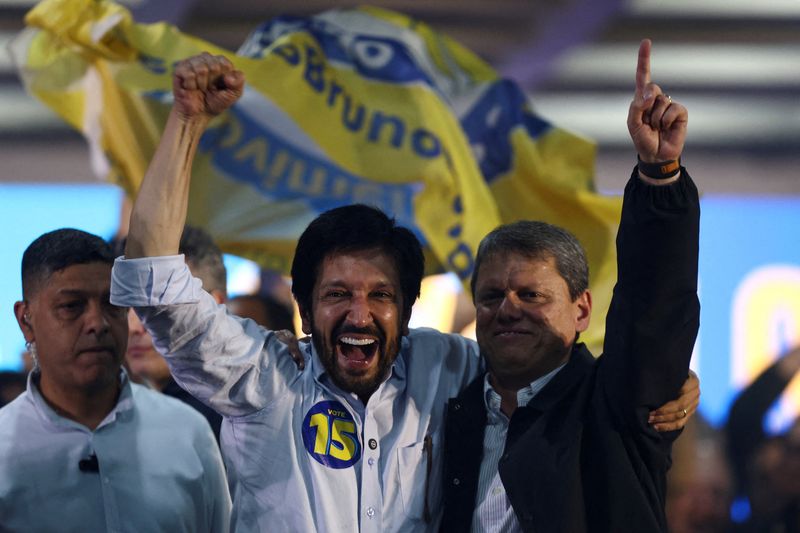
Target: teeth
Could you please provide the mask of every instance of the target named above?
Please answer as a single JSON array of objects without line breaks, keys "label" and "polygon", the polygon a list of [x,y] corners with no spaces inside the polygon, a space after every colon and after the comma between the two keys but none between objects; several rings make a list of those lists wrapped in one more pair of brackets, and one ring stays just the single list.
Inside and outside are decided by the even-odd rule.
[{"label": "teeth", "polygon": [[363,346],[375,343],[375,339],[359,339],[348,337],[343,337],[339,340],[346,344],[354,345],[359,346]]}]

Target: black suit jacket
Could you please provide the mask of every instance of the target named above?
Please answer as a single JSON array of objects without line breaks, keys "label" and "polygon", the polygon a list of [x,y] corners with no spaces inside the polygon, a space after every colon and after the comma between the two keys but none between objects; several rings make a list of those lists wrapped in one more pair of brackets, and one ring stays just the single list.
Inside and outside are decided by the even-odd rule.
[{"label": "black suit jacket", "polygon": [[[659,434],[646,423],[649,411],[675,398],[686,376],[699,322],[699,305],[696,294],[699,223],[699,203],[696,189],[683,168],[683,177],[676,183],[661,187],[648,186],[633,176],[626,189],[618,241],[618,279],[608,316],[603,356],[595,360],[583,344],[574,345],[568,364],[526,405],[513,413],[499,470],[507,495],[524,532],[646,532],[667,531],[664,510],[667,471],[670,465],[671,444],[678,433]],[[486,417],[481,376],[449,404],[445,441],[445,508],[442,526],[443,531],[468,531],[475,507]]]}]

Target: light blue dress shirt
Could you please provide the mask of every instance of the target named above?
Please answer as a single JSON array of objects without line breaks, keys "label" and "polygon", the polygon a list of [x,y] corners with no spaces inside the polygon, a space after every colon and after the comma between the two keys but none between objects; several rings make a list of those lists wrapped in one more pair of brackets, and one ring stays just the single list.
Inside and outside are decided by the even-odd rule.
[{"label": "light blue dress shirt", "polygon": [[[120,396],[115,407],[94,431],[56,413],[43,399],[31,374],[26,392],[0,410],[0,531],[34,533],[128,532],[132,533],[167,532],[225,532],[229,530],[231,504],[225,481],[225,475],[217,444],[206,420],[192,408],[179,401],[130,382],[122,371]],[[97,472],[81,471],[78,463],[92,455],[97,457]]]},{"label": "light blue dress shirt", "polygon": [[199,280],[193,279],[181,256],[117,260],[112,273],[111,301],[118,305],[139,307],[137,311],[181,386],[225,416],[221,441],[234,503],[233,524],[236,531],[347,532],[412,532],[437,531],[441,516],[442,439],[446,403],[482,371],[476,344],[459,336],[443,334],[433,330],[414,330],[405,338],[389,375],[365,404],[332,384],[312,346],[305,346],[306,368],[300,372],[283,343],[252,321],[233,317],[202,290]]},{"label": "light blue dress shirt", "polygon": [[[487,414],[487,423],[484,432],[483,454],[480,468],[476,501],[471,528],[472,533],[521,533],[522,530],[507,495],[498,470],[499,461],[504,451],[510,420],[501,410],[501,398],[492,387],[487,373],[484,379],[484,397]],[[521,407],[527,405],[565,365],[561,365],[549,373],[537,379],[517,392],[517,405]]]}]

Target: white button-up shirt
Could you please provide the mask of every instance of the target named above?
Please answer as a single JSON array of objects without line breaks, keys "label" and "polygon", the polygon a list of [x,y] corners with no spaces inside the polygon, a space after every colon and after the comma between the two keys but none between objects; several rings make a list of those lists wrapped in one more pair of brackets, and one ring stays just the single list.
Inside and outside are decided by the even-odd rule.
[{"label": "white button-up shirt", "polygon": [[[123,371],[121,392],[116,406],[94,431],[55,412],[42,397],[31,374],[26,392],[0,410],[0,532],[40,532],[127,532],[132,533],[155,532],[228,532],[231,508],[222,461],[216,441],[206,420],[192,408],[177,400],[128,382]],[[96,457],[93,467],[80,469],[79,462]]]},{"label": "white button-up shirt", "polygon": [[112,303],[135,307],[160,351],[165,354],[176,380],[186,389],[224,415],[222,445],[234,502],[233,526],[239,531],[355,532],[436,531],[440,520],[443,423],[447,399],[455,396],[482,370],[476,344],[459,336],[443,334],[433,330],[414,330],[402,340],[399,354],[386,378],[364,406],[357,397],[334,386],[311,345],[305,347],[306,369],[300,372],[284,345],[273,334],[250,321],[233,317],[202,290],[199,280],[192,278],[181,256],[117,260],[112,275]]}]

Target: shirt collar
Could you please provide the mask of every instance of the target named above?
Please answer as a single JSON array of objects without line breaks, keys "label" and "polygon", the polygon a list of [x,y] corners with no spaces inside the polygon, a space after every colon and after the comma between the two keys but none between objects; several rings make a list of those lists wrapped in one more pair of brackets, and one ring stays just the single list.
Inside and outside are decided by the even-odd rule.
[{"label": "shirt collar", "polygon": [[[29,372],[27,380],[27,391],[35,408],[42,417],[51,424],[56,426],[78,428],[84,431],[90,431],[86,427],[57,413],[46,401],[39,390],[38,385],[40,374],[39,368]],[[113,422],[118,416],[133,410],[133,396],[131,384],[124,369],[120,367],[120,393],[116,404],[95,430]]]},{"label": "shirt collar", "polygon": [[[517,391],[517,403],[518,407],[526,406],[567,363],[564,363],[547,374],[536,379],[528,385]],[[496,416],[501,415],[505,417],[500,408],[501,403],[501,399],[499,395],[490,384],[489,373],[487,372],[484,377],[484,400],[487,412]]]}]

